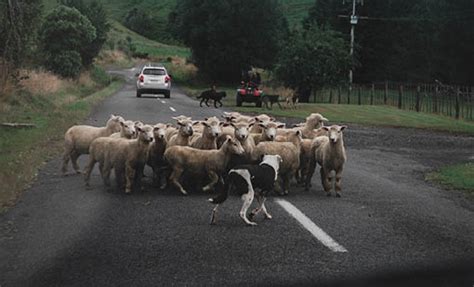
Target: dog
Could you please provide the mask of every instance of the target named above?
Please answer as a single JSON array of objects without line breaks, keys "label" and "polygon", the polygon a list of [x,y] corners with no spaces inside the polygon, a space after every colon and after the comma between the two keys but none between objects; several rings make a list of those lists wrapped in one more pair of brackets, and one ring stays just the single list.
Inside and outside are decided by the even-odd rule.
[{"label": "dog", "polygon": [[221,101],[222,99],[226,97],[226,93],[225,91],[217,92],[215,90],[211,89],[209,90],[204,91],[196,98],[201,99],[200,104],[200,108],[204,102],[208,108],[209,107],[209,103],[208,105],[209,100],[213,100],[214,102],[214,107],[218,109],[217,104],[221,105],[218,107],[222,107],[223,105]]},{"label": "dog", "polygon": [[[272,109],[274,103],[277,103],[280,109],[283,109],[279,101],[279,95],[269,95],[265,94],[262,98],[262,103],[265,105],[266,109]],[[269,106],[268,104],[270,104],[270,108]]]},{"label": "dog", "polygon": [[[211,225],[216,224],[216,215],[219,204],[223,203],[227,199],[230,188],[234,187],[241,196],[243,201],[243,205],[239,214],[241,218],[247,225],[252,226],[258,225],[252,221],[253,217],[262,211],[267,219],[273,218],[268,212],[264,204],[268,193],[274,189],[274,185],[278,177],[278,172],[282,158],[278,155],[264,155],[260,164],[254,164],[240,165],[235,167],[230,170],[224,183],[220,180],[218,186],[218,196],[209,199],[210,202],[216,205],[212,211],[211,218]],[[255,196],[260,206],[253,210],[247,219],[247,212],[253,201]]]},{"label": "dog", "polygon": [[285,97],[285,99],[286,107],[290,109],[297,109],[297,106],[299,101],[299,97],[295,94],[292,94]]}]

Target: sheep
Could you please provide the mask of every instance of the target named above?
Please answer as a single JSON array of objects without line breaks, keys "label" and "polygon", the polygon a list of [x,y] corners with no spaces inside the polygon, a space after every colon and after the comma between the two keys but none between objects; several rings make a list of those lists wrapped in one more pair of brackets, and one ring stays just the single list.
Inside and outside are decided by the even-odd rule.
[{"label": "sheep", "polygon": [[177,145],[182,146],[189,146],[190,141],[190,137],[194,134],[193,125],[194,125],[200,122],[194,122],[189,119],[191,118],[181,119],[173,118],[177,119],[177,123],[179,127],[178,131],[168,139],[168,147]]},{"label": "sheep", "polygon": [[63,156],[62,173],[67,174],[67,167],[70,159],[76,173],[80,174],[81,172],[77,162],[77,160],[80,155],[89,153],[89,147],[92,141],[100,137],[107,137],[112,134],[120,131],[120,123],[125,121],[121,116],[117,116],[112,114],[107,122],[105,127],[96,127],[85,125],[76,125],[69,128],[65,134],[65,150]]},{"label": "sheep", "polygon": [[89,152],[90,152],[89,162],[85,170],[85,179],[86,187],[90,187],[90,174],[96,162],[99,162],[100,171],[105,185],[110,186],[109,178],[111,169],[113,168],[118,185],[121,186],[124,175],[126,180],[125,193],[130,194],[134,183],[140,185],[143,168],[147,160],[149,145],[153,140],[153,127],[146,125],[137,128],[138,138],[129,140],[121,138],[102,137],[94,140],[90,146]]},{"label": "sheep", "polygon": [[203,149],[217,149],[217,144],[216,139],[222,132],[221,128],[222,124],[217,117],[212,117],[208,118],[205,118],[205,121],[200,121],[204,128],[201,135],[197,134],[191,138],[190,142],[190,146],[194,148]]},{"label": "sheep", "polygon": [[243,115],[237,112],[223,112],[223,116],[222,116],[226,121],[227,122],[239,122],[244,121],[250,123],[251,121],[255,121],[253,117]]},{"label": "sheep", "polygon": [[263,128],[258,124],[262,123],[263,124],[274,121],[276,119],[265,114],[261,114],[259,115],[254,117],[254,120],[256,124],[253,125],[250,131],[252,133],[262,133]]},{"label": "sheep", "polygon": [[[264,141],[274,141],[276,137],[277,133],[277,129],[286,127],[285,126],[285,124],[281,123],[270,122],[266,122],[264,123],[260,123],[256,124],[259,125],[261,129],[261,133],[259,134],[252,134],[253,139],[255,143],[256,144],[257,144]],[[254,125],[252,127],[256,125],[254,123]]]},{"label": "sheep", "polygon": [[335,170],[335,187],[336,197],[341,197],[341,181],[343,168],[346,161],[346,154],[343,139],[343,132],[346,128],[346,126],[333,125],[331,126],[322,128],[328,132],[328,136],[321,136],[314,139],[312,143],[312,149],[314,152],[314,158],[311,159],[311,162],[306,180],[306,189],[308,190],[311,179],[317,163],[321,167],[320,171],[321,181],[327,196],[331,196],[331,172]]},{"label": "sheep", "polygon": [[115,133],[111,135],[110,136],[110,137],[121,138],[125,138],[129,139],[134,138],[136,134],[135,124],[133,121],[127,120],[129,121],[120,122],[121,128],[120,132]]},{"label": "sheep", "polygon": [[154,184],[158,185],[162,190],[164,187],[164,185],[159,185],[161,184],[162,172],[166,164],[164,157],[164,153],[167,147],[166,132],[168,125],[159,123],[159,124],[154,125],[153,130],[154,141],[149,145],[149,151],[148,156],[147,163],[153,170],[153,180]]},{"label": "sheep", "polygon": [[269,141],[265,142],[261,142],[255,146],[252,155],[252,160],[256,161],[264,155],[280,155],[283,161],[280,167],[279,173],[283,182],[283,194],[288,194],[289,190],[290,181],[292,177],[296,175],[298,170],[300,166],[300,147],[302,139],[300,131],[295,131],[292,137],[291,142],[273,142]]},{"label": "sheep", "polygon": [[180,190],[183,195],[187,195],[187,191],[182,186],[179,181],[184,169],[195,175],[200,176],[208,176],[212,181],[203,188],[204,191],[211,190],[218,181],[221,174],[225,172],[232,154],[243,154],[244,150],[240,143],[236,140],[229,137],[224,143],[219,150],[203,150],[190,147],[177,146],[169,147],[165,152],[164,157],[172,168],[172,172],[169,180]]},{"label": "sheep", "polygon": [[295,124],[293,128],[284,129],[280,129],[276,132],[278,136],[286,136],[290,132],[297,130],[301,130],[302,132],[303,138],[308,139],[312,139],[318,136],[324,135],[325,132],[320,130],[320,129],[328,120],[319,113],[312,113],[307,117],[305,122],[301,123]]}]

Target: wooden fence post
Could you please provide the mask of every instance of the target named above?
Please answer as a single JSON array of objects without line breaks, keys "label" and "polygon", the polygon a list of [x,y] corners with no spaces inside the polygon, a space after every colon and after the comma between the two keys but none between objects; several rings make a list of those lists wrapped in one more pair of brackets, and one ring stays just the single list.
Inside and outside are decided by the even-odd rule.
[{"label": "wooden fence post", "polygon": [[419,85],[417,85],[416,94],[416,99],[415,108],[416,112],[420,112],[420,95],[421,89]]},{"label": "wooden fence post", "polygon": [[460,115],[460,94],[461,92],[459,87],[458,86],[455,100],[455,118],[458,119],[459,119]]},{"label": "wooden fence post", "polygon": [[347,100],[347,104],[350,104],[350,100],[352,87],[350,85],[348,89]]},{"label": "wooden fence post", "polygon": [[328,102],[331,104],[333,100],[333,91],[334,90],[330,89],[329,100]]},{"label": "wooden fence post", "polygon": [[338,99],[337,103],[340,104],[341,104],[341,88],[342,87],[338,86]]},{"label": "wooden fence post", "polygon": [[403,85],[400,85],[399,88],[398,106],[399,109],[402,109],[402,103],[403,89]]},{"label": "wooden fence post", "polygon": [[373,105],[373,102],[375,90],[375,86],[372,82],[370,97],[370,105]]},{"label": "wooden fence post", "polygon": [[436,84],[435,91],[433,99],[433,113],[437,113],[438,111],[438,105],[437,100],[438,102],[439,86],[437,85]]},{"label": "wooden fence post", "polygon": [[358,105],[361,105],[361,88],[359,85],[358,90]]},{"label": "wooden fence post", "polygon": [[388,91],[388,81],[385,81],[384,96],[384,105],[388,104],[387,103]]}]

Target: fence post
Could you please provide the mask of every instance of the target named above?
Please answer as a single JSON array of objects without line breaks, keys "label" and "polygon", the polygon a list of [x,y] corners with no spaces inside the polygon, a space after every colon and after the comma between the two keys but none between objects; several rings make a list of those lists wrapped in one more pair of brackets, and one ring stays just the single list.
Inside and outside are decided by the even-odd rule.
[{"label": "fence post", "polygon": [[436,85],[435,90],[435,92],[433,100],[433,113],[438,113],[438,105],[437,100],[438,102],[439,87],[440,86]]},{"label": "fence post", "polygon": [[402,109],[402,103],[403,89],[403,85],[400,85],[399,88],[398,106],[399,109]]},{"label": "fence post", "polygon": [[359,85],[358,90],[358,105],[361,105],[361,88]]},{"label": "fence post", "polygon": [[342,87],[338,86],[338,99],[337,103],[340,104],[341,104],[341,88]]},{"label": "fence post", "polygon": [[313,91],[313,102],[316,103],[317,90],[315,88]]},{"label": "fence post", "polygon": [[460,115],[460,94],[461,92],[459,87],[458,86],[457,90],[455,102],[455,118],[458,119],[459,119]]},{"label": "fence post", "polygon": [[352,87],[350,85],[348,88],[347,100],[347,104],[350,104],[350,100]]},{"label": "fence post", "polygon": [[419,85],[418,84],[416,91],[416,99],[415,108],[416,112],[420,112],[420,97],[421,89]]},{"label": "fence post", "polygon": [[385,81],[384,96],[384,105],[388,104],[387,103],[388,91],[388,81]]},{"label": "fence post", "polygon": [[333,91],[331,87],[329,97],[329,101],[328,101],[331,105],[333,98]]},{"label": "fence post", "polygon": [[372,82],[370,97],[370,105],[373,105],[373,101],[375,90],[375,86]]}]

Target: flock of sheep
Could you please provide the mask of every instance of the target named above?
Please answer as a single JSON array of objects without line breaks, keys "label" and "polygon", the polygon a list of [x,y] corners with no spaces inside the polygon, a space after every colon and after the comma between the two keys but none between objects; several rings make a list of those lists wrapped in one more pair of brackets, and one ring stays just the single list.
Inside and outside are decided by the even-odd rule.
[{"label": "flock of sheep", "polygon": [[145,166],[150,166],[153,170],[153,183],[161,188],[173,185],[184,194],[188,194],[182,183],[197,180],[200,187],[206,184],[202,189],[210,192],[221,178],[225,181],[225,176],[230,169],[237,164],[256,163],[265,155],[280,155],[282,159],[275,191],[281,194],[288,194],[293,177],[300,184],[304,184],[306,190],[310,189],[312,176],[317,165],[320,165],[321,182],[326,193],[330,197],[332,173],[335,170],[335,190],[337,198],[341,196],[341,176],[346,157],[343,139],[343,130],[347,127],[337,125],[323,126],[328,120],[319,113],[311,113],[304,122],[289,128],[268,115],[246,116],[236,112],[224,112],[222,120],[216,117],[210,117],[203,120],[194,120],[186,116],[173,117],[174,123],[160,123],[152,125],[125,120],[120,116],[112,115],[103,128],[84,125],[73,126],[65,133],[65,152],[63,158],[62,173],[67,173],[69,159],[76,173],[82,173],[77,163],[78,157],[82,154],[89,154],[89,160],[84,172],[86,186],[89,186],[90,174],[96,163],[99,163],[99,168],[104,184],[110,186],[110,172],[114,169],[117,185],[122,189],[125,183],[125,192],[130,193],[133,189],[140,188]]}]

